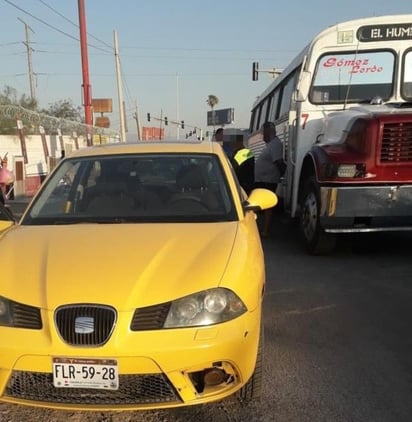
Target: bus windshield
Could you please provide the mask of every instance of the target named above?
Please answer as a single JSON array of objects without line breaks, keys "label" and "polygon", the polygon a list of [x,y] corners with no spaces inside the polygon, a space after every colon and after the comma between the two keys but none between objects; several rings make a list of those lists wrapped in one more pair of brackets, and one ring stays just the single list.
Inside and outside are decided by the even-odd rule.
[{"label": "bus windshield", "polygon": [[[312,103],[319,104],[349,102],[363,102],[368,101],[377,96],[381,97],[385,100],[389,99],[393,91],[393,84],[395,64],[395,56],[393,52],[388,50],[380,51],[374,51],[333,53],[329,53],[321,56],[318,60],[310,94],[310,99]],[[411,57],[408,62],[412,62]]]},{"label": "bus windshield", "polygon": [[411,101],[412,99],[412,50],[410,50],[405,54],[404,65],[403,79],[402,90],[402,94],[405,99]]}]

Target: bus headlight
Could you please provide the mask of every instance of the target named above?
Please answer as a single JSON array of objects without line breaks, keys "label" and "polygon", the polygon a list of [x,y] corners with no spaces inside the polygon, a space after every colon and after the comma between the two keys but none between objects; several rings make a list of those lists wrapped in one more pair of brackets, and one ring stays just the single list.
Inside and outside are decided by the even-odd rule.
[{"label": "bus headlight", "polygon": [[356,164],[342,164],[344,165],[339,165],[337,169],[337,177],[344,178],[353,178],[356,176],[357,172],[357,168]]}]

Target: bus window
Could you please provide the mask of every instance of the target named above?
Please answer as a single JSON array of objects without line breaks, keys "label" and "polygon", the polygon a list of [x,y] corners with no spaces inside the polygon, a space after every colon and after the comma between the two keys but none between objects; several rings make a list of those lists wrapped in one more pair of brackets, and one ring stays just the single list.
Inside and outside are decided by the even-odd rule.
[{"label": "bus window", "polygon": [[342,102],[357,102],[370,101],[374,96],[379,96],[386,100],[391,96],[393,89],[393,78],[395,59],[393,52],[389,51],[375,51],[335,53],[325,54],[319,58],[317,65],[313,83],[310,94],[310,101],[315,104],[320,104]]},{"label": "bus window", "polygon": [[271,106],[269,111],[268,118],[269,121],[275,121],[277,117],[278,104],[279,94],[279,89],[276,89],[273,94],[273,98],[271,102]]},{"label": "bus window", "polygon": [[296,75],[297,71],[289,77],[283,87],[280,105],[279,114],[279,118],[281,118],[288,114],[290,107],[293,91],[295,87],[296,83]]},{"label": "bus window", "polygon": [[259,128],[261,128],[263,124],[267,119],[268,100],[268,98],[267,97],[262,104],[260,117],[259,124]]},{"label": "bus window", "polygon": [[266,116],[265,120],[268,121],[269,119],[269,114],[270,112],[273,99],[273,92],[268,96],[267,103],[267,107]]},{"label": "bus window", "polygon": [[258,109],[256,108],[252,110],[252,114],[251,118],[250,127],[249,129],[252,134],[256,129],[256,122],[258,114]]}]

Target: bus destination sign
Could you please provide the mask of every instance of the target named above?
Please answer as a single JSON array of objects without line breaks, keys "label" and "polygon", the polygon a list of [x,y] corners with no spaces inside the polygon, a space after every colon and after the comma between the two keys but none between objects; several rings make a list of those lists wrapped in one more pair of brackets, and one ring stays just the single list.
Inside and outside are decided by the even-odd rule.
[{"label": "bus destination sign", "polygon": [[365,42],[388,41],[393,40],[412,40],[412,23],[403,23],[401,24],[392,24],[370,25],[363,26],[358,29],[357,34],[358,41]]}]

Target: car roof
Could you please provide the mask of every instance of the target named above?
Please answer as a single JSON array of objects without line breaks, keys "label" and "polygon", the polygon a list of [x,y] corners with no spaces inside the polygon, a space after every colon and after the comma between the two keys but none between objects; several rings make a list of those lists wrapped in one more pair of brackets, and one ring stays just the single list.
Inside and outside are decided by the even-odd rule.
[{"label": "car roof", "polygon": [[221,147],[217,142],[207,141],[162,141],[144,141],[129,143],[114,143],[98,145],[84,148],[71,152],[69,156],[70,158],[77,157],[83,157],[99,155],[106,155],[129,154],[136,153],[140,154],[153,153],[211,153],[220,155],[224,155],[223,149]]}]

